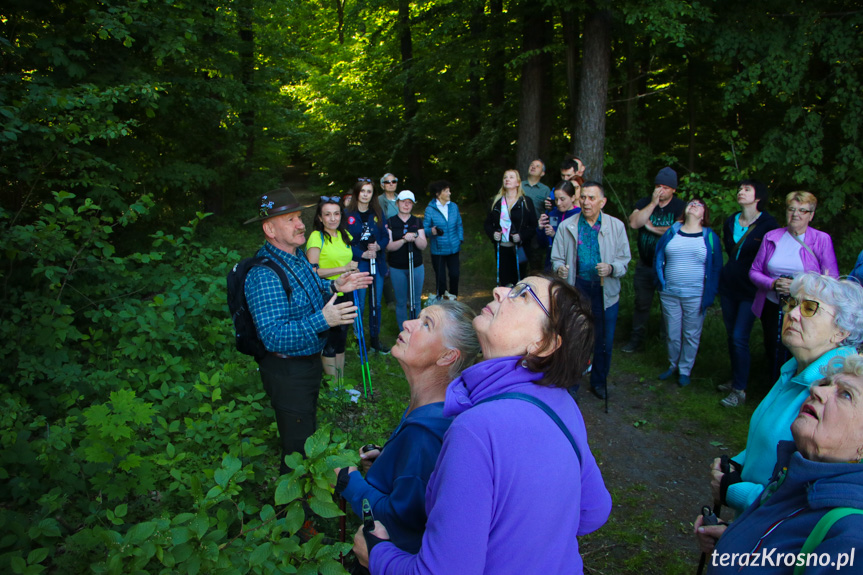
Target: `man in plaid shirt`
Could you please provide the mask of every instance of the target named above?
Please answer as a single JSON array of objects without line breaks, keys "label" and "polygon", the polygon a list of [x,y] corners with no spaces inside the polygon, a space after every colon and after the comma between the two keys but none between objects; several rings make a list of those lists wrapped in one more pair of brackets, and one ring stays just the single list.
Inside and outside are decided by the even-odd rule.
[{"label": "man in plaid shirt", "polygon": [[273,260],[286,271],[291,290],[288,296],[276,272],[268,268],[260,266],[252,267],[245,278],[244,291],[259,337],[269,353],[259,363],[261,378],[274,410],[282,448],[281,474],[288,472],[283,457],[295,451],[303,453],[305,440],[315,431],[318,394],[322,377],[321,353],[330,327],[352,324],[356,316],[356,307],[350,302],[335,304],[336,292],[348,292],[367,287],[372,280],[368,273],[347,273],[332,281],[319,278],[301,249],[306,241],[301,213],[302,208],[288,188],[270,191],[260,198],[259,215],[244,223],[261,222],[266,242],[256,255]]}]

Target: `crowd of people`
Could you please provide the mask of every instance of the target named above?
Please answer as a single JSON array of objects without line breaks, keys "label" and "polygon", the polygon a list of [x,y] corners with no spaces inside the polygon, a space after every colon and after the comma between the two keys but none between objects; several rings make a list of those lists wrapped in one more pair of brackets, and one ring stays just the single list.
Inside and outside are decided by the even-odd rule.
[{"label": "crowd of people", "polygon": [[[756,180],[741,180],[735,197],[740,210],[724,221],[721,238],[711,227],[710,208],[704,198],[677,199],[677,173],[665,167],[655,176],[653,193],[636,201],[627,223],[603,211],[607,201],[602,183],[583,179],[584,162],[569,155],[560,166],[561,180],[552,189],[541,183],[546,164],[532,161],[525,182],[517,170],[506,170],[483,225],[495,252],[496,283],[491,300],[478,315],[458,300],[463,223],[448,181],[429,184],[430,201],[421,220],[412,213],[418,198],[389,173],[380,179],[380,195],[370,178],[359,178],[348,195],[320,197],[308,239],[297,200],[286,188],[262,196],[258,217],[266,240],[257,257],[272,259],[287,274],[252,266],[244,283],[249,310],[268,355],[259,360],[261,377],[275,411],[283,458],[311,435],[322,371],[337,376],[343,371],[347,327],[368,308],[372,349],[393,355],[403,370],[411,392],[403,417],[384,446],[366,445],[359,449],[360,466],[334,469],[333,485],[358,516],[368,507],[377,521],[358,530],[353,547],[359,562],[374,574],[437,573],[584,572],[577,537],[602,527],[612,510],[611,498],[589,446],[575,391],[587,376],[594,396],[606,398],[621,289],[631,258],[627,226],[637,233],[633,327],[623,353],[643,350],[655,291],[659,297],[669,367],[656,378],[690,385],[706,311],[719,296],[727,337],[731,380],[719,386],[725,408],[743,405],[750,376],[750,336],[756,317],[761,319],[772,387],[752,415],[745,450],[726,461],[718,459],[705,472],[705,488],[738,516],[731,524],[695,519],[697,545],[712,558],[707,573],[730,573],[745,565],[716,558],[751,556],[768,546],[787,554],[848,552],[863,540],[863,475],[856,466],[863,461],[863,357],[857,354],[863,330],[863,253],[849,277],[841,280],[830,235],[811,227],[818,201],[812,193],[799,191],[786,195],[786,228],[767,212],[768,188]],[[390,349],[380,341],[380,309],[388,281],[393,291],[399,335]],[[436,298],[422,308],[423,252],[430,243]],[[790,573],[783,563],[774,573]]]}]

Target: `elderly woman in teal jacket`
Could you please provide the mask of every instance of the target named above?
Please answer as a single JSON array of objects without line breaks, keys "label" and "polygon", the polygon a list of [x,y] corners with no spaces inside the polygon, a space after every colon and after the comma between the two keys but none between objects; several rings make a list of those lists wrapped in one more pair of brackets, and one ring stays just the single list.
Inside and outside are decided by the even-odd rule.
[{"label": "elderly woman in teal jacket", "polygon": [[686,205],[683,222],[674,223],[659,240],[656,247],[655,265],[659,286],[663,317],[666,325],[669,368],[658,377],[665,381],[677,372],[679,386],[688,386],[698,349],[706,310],[713,303],[718,291],[719,279],[723,261],[721,240],[710,228],[709,210],[702,199],[694,198]]},{"label": "elderly woman in teal jacket", "polygon": [[790,297],[784,303],[785,316],[782,332],[782,341],[793,356],[781,367],[780,377],[752,415],[745,449],[731,460],[731,468],[726,474],[721,471],[719,457],[713,462],[711,486],[716,499],[740,512],[757,500],[770,480],[776,461],[777,443],[792,440],[790,427],[804,401],[809,395],[809,386],[821,378],[823,369],[836,357],[854,354],[856,346],[863,342],[863,288],[853,280],[838,280],[829,276],[810,272],[797,276],[790,285]]},{"label": "elderly woman in teal jacket", "polygon": [[730,525],[705,526],[702,517],[695,521],[695,532],[702,551],[710,556],[708,575],[751,573],[774,575],[804,574],[812,575],[842,572],[860,573],[859,561],[855,566],[855,549],[863,546],[863,467],[859,464],[863,456],[863,404],[858,400],[863,391],[863,356],[854,355],[831,359],[824,378],[808,389],[808,394],[790,427],[794,441],[781,441],[776,450],[778,462],[770,483],[762,496]]},{"label": "elderly woman in teal jacket", "polygon": [[[460,247],[464,240],[464,232],[462,219],[457,206],[451,199],[451,190],[449,182],[442,180],[430,183],[429,190],[434,197],[427,207],[424,214],[424,226],[426,237],[430,238],[432,263],[436,278],[436,295],[440,298],[448,294],[454,299],[458,296],[460,271]],[[447,290],[447,274],[449,274],[449,285]]]}]

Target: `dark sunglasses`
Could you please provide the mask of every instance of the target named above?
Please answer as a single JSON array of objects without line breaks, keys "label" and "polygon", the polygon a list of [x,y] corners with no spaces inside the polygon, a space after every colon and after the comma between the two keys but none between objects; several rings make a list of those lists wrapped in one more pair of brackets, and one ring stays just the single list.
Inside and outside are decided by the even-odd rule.
[{"label": "dark sunglasses", "polygon": [[541,301],[538,296],[530,285],[525,283],[517,283],[506,296],[513,299],[523,295],[526,291],[530,294],[546,315],[550,317],[550,313]]},{"label": "dark sunglasses", "polygon": [[[793,297],[790,297],[785,299],[783,306],[783,312],[787,314],[797,307],[799,306],[803,317],[812,317],[816,314],[820,307],[820,302],[813,300],[799,300]],[[831,315],[835,315],[836,314],[831,314],[825,308],[825,312]]]},{"label": "dark sunglasses", "polygon": [[397,184],[399,180],[395,179],[393,180],[385,180],[384,179],[383,184]]},{"label": "dark sunglasses", "polygon": [[320,199],[322,203],[339,203],[341,199],[339,196],[320,196]]},{"label": "dark sunglasses", "polygon": [[358,183],[359,182],[370,183],[373,181],[370,178],[366,177],[361,177],[357,178]]}]

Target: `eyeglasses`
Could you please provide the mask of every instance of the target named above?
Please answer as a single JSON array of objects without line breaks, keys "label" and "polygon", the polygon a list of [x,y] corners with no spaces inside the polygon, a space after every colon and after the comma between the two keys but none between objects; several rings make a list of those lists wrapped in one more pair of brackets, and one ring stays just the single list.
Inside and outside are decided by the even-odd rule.
[{"label": "eyeglasses", "polygon": [[705,207],[703,203],[699,201],[690,201],[688,204],[688,206],[696,206],[704,208]]},{"label": "eyeglasses", "polygon": [[341,198],[338,196],[320,196],[320,201],[323,203],[339,203]]},{"label": "eyeglasses", "polygon": [[358,183],[359,182],[370,183],[373,181],[370,178],[366,177],[361,177],[357,178]]},{"label": "eyeglasses", "polygon": [[526,291],[530,294],[546,315],[550,317],[550,313],[541,301],[538,296],[530,285],[525,283],[517,283],[511,290],[507,296],[509,298],[513,299],[523,295]]},{"label": "eyeglasses", "polygon": [[789,207],[785,210],[790,214],[799,213],[803,215],[808,214],[814,212],[814,210],[812,209],[798,208]]},{"label": "eyeglasses", "polygon": [[[801,315],[804,317],[813,317],[817,312],[821,306],[820,302],[813,300],[799,300],[793,297],[790,297],[785,299],[783,306],[783,312],[787,314],[797,307],[800,306]],[[832,316],[835,315],[824,309],[825,312]]]},{"label": "eyeglasses", "polygon": [[384,179],[383,184],[387,185],[392,184],[397,184],[398,182],[397,178],[393,180],[385,180]]}]

